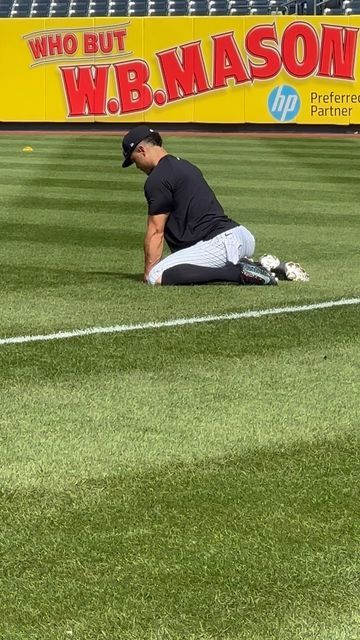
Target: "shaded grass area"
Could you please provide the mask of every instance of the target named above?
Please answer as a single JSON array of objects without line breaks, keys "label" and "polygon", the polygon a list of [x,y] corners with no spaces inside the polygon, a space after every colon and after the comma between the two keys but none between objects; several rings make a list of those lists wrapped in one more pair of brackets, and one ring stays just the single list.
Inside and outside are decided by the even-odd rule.
[{"label": "shaded grass area", "polygon": [[359,530],[353,518],[358,511],[359,442],[354,438],[340,438],[220,458],[193,465],[174,465],[144,474],[119,475],[81,484],[60,494],[44,491],[2,493],[3,531],[5,535],[3,607],[4,638],[62,638],[67,631],[80,638],[247,638],[318,638],[318,620],[351,614],[359,602]]}]

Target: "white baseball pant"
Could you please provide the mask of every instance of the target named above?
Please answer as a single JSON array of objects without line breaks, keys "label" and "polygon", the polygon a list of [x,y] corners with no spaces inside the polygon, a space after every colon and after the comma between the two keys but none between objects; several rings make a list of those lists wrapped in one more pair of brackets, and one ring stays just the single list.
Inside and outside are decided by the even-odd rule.
[{"label": "white baseball pant", "polygon": [[190,247],[171,254],[163,259],[152,268],[148,277],[148,283],[155,285],[162,275],[165,270],[178,265],[185,264],[214,268],[222,267],[229,263],[236,264],[241,259],[245,257],[251,258],[254,254],[255,248],[255,239],[248,229],[240,225],[222,233],[207,241],[201,241]]}]

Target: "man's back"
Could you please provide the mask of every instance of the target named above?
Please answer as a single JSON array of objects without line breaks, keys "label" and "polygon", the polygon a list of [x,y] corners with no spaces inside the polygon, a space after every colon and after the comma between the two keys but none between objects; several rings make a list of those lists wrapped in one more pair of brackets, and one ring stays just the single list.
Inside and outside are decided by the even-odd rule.
[{"label": "man's back", "polygon": [[171,251],[174,252],[193,245],[200,241],[208,240],[225,231],[239,225],[227,217],[221,205],[199,169],[194,165],[187,161],[168,154],[161,159],[149,175],[144,187],[145,194],[149,208],[149,215],[164,213],[170,214],[165,227],[165,239]]}]

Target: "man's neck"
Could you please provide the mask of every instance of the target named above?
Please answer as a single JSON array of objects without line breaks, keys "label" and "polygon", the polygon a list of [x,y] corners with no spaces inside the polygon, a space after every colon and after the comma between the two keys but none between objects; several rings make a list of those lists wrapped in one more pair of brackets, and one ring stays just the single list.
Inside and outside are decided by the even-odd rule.
[{"label": "man's neck", "polygon": [[154,167],[158,164],[161,159],[167,155],[168,155],[168,152],[162,147],[154,147],[154,151],[153,164]]}]

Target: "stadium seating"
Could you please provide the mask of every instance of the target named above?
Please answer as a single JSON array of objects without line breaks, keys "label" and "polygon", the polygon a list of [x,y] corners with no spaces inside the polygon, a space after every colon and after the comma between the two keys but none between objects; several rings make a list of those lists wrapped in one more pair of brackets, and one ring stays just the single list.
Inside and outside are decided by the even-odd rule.
[{"label": "stadium seating", "polygon": [[65,17],[69,15],[69,10],[70,0],[52,0],[50,7],[50,16],[53,17]]},{"label": "stadium seating", "polygon": [[108,0],[90,0],[89,5],[89,16],[107,16],[109,12],[109,4]]},{"label": "stadium seating", "polygon": [[190,15],[208,15],[209,13],[209,9],[207,0],[188,0],[189,14]]},{"label": "stadium seating", "polygon": [[188,15],[188,5],[187,0],[169,0],[169,5],[168,14],[171,16],[179,16]]},{"label": "stadium seating", "polygon": [[13,17],[65,17],[126,16],[135,17],[148,16],[226,15],[234,16],[279,14],[314,14],[316,1],[316,14],[333,15],[360,15],[360,0],[0,0],[0,18]]},{"label": "stadium seating", "polygon": [[28,17],[30,16],[31,4],[31,0],[15,0],[13,3],[11,11],[11,17]]},{"label": "stadium seating", "polygon": [[146,16],[147,14],[147,4],[146,0],[129,0],[128,9],[128,15],[133,17],[140,16]]},{"label": "stadium seating", "polygon": [[249,0],[249,7],[250,13],[251,15],[262,14],[267,14],[270,12],[269,7],[269,1],[267,0]]},{"label": "stadium seating", "polygon": [[227,15],[228,13],[228,5],[227,0],[209,0],[208,4],[209,14],[210,15]]},{"label": "stadium seating", "polygon": [[148,5],[148,15],[151,16],[162,16],[167,15],[168,11],[168,7],[167,0],[149,0]]},{"label": "stadium seating", "polygon": [[128,0],[110,0],[109,3],[109,16],[127,16],[128,14]]},{"label": "stadium seating", "polygon": [[0,0],[0,18],[5,17],[9,17],[11,14],[13,2],[10,0]]},{"label": "stadium seating", "polygon": [[346,15],[356,14],[360,14],[360,0],[344,0],[343,6],[345,14]]},{"label": "stadium seating", "polygon": [[88,16],[89,14],[89,0],[71,0],[69,7],[69,16],[72,17],[81,17]]},{"label": "stadium seating", "polygon": [[45,17],[50,15],[50,0],[34,0],[31,4],[30,16],[33,17]]},{"label": "stadium seating", "polygon": [[230,15],[249,15],[250,12],[248,0],[228,0],[229,12]]}]

